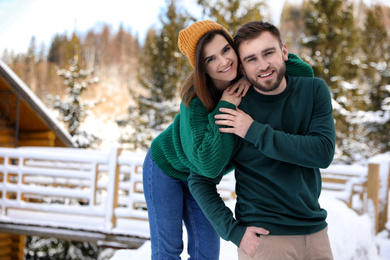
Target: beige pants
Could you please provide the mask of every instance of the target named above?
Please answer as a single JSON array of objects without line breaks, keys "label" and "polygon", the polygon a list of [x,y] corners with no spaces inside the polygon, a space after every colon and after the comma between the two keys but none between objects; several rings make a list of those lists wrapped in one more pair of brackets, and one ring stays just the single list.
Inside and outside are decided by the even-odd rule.
[{"label": "beige pants", "polygon": [[260,235],[260,243],[255,255],[251,257],[245,253],[242,249],[238,248],[238,260],[265,260],[263,259],[271,260],[333,260],[333,257],[327,232],[328,228],[326,228],[321,231],[310,235],[290,236],[284,236]]}]

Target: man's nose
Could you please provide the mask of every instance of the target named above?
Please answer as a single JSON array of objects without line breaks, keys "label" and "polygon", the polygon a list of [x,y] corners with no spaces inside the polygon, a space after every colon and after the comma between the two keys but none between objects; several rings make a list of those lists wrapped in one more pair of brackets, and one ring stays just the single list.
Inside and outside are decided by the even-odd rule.
[{"label": "man's nose", "polygon": [[259,63],[258,65],[260,69],[264,71],[268,69],[269,65],[269,63],[265,60],[259,59]]}]

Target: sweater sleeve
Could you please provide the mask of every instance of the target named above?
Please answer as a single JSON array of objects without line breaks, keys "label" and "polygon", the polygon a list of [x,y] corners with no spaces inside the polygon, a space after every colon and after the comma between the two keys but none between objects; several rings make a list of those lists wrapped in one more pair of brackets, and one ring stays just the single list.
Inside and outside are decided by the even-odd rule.
[{"label": "sweater sleeve", "polygon": [[189,108],[182,104],[180,112],[181,116],[180,123],[180,135],[183,151],[186,157],[188,158],[191,170],[207,177],[216,177],[228,163],[233,150],[235,137],[231,134],[221,133],[219,131],[219,126],[215,124],[215,115],[220,113],[219,108],[224,107],[234,109],[236,108],[234,104],[224,101],[220,101],[215,109],[210,114],[197,97],[191,101]]},{"label": "sweater sleeve", "polygon": [[311,168],[325,168],[329,166],[333,159],[335,148],[335,129],[332,111],[331,98],[328,88],[324,81],[319,79],[319,85],[315,94],[313,105],[314,105],[310,124],[307,131],[304,135],[289,134],[282,131],[275,130],[269,125],[254,121],[250,127],[244,139],[251,143],[263,154],[273,159]]},{"label": "sweater sleeve", "polygon": [[239,247],[243,236],[246,230],[246,227],[242,225],[239,221],[234,218],[233,213],[226,205],[218,193],[216,186],[220,181],[222,177],[222,172],[217,178],[207,178],[191,171],[188,181],[190,191],[200,207],[202,211],[210,222],[220,237],[228,241],[231,241]]},{"label": "sweater sleeve", "polygon": [[296,55],[292,53],[288,53],[288,60],[284,63],[286,63],[286,74],[290,76],[294,76],[299,77],[297,76],[304,77],[313,77],[314,75],[313,70],[310,65],[309,65],[303,61]]}]

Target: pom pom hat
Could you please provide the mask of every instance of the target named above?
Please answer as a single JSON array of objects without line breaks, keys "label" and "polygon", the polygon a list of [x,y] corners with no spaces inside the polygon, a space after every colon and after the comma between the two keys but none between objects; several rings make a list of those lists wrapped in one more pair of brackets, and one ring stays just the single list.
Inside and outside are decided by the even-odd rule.
[{"label": "pom pom hat", "polygon": [[206,20],[204,21],[196,22],[192,24],[187,28],[180,31],[179,36],[178,42],[179,48],[182,53],[187,56],[193,68],[195,67],[195,57],[196,47],[200,39],[207,33],[211,31],[220,30],[224,31],[233,39],[229,32],[221,25],[210,20]]}]

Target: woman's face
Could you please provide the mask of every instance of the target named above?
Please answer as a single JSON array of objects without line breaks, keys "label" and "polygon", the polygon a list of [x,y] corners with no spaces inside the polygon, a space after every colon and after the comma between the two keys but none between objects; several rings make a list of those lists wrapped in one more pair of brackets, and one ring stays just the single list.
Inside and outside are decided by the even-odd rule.
[{"label": "woman's face", "polygon": [[216,86],[220,90],[225,90],[229,86],[231,81],[235,79],[237,75],[238,58],[232,46],[228,42],[225,37],[217,33],[214,38],[209,43],[205,44],[203,49],[203,53],[205,69],[206,73],[210,76]]}]

